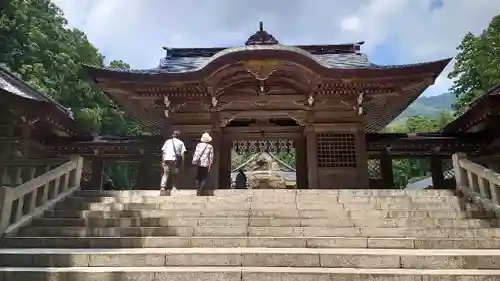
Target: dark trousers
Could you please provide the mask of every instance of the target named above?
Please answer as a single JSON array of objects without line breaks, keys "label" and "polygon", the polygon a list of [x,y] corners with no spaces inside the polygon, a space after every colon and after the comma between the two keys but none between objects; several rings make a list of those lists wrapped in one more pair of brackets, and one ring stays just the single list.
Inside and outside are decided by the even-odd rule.
[{"label": "dark trousers", "polygon": [[200,191],[206,190],[207,180],[209,172],[208,168],[207,167],[203,167],[199,166],[197,168],[196,182],[196,186],[199,192]]}]

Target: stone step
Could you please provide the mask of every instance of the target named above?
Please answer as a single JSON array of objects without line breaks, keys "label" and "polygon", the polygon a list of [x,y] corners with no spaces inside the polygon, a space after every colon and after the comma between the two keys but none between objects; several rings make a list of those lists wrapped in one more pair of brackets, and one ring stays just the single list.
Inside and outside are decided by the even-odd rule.
[{"label": "stone step", "polygon": [[134,210],[114,210],[110,211],[100,210],[52,210],[45,212],[44,217],[71,218],[143,218],[188,217],[221,217],[225,218],[230,217],[234,218],[243,217],[265,217],[288,218],[353,218],[358,219],[381,218],[413,218],[417,219],[430,218],[456,219],[465,218],[474,218],[478,219],[485,218],[495,218],[494,213],[483,211],[470,211],[462,212],[453,210],[421,210],[417,211],[401,210],[385,210],[355,211],[337,210],[339,211],[317,210],[279,209],[275,210],[261,210],[215,209],[193,209],[151,210],[138,209]]},{"label": "stone step", "polygon": [[453,203],[383,203],[378,202],[372,203],[323,203],[319,202],[295,203],[286,204],[284,203],[254,203],[256,202],[248,203],[225,204],[191,203],[174,202],[170,203],[103,203],[75,202],[69,203],[65,201],[54,206],[56,210],[101,210],[105,211],[116,210],[128,210],[133,209],[148,210],[164,210],[187,209],[238,209],[245,210],[258,209],[262,210],[275,209],[308,210],[329,210],[333,211],[346,210],[357,210],[362,211],[383,210],[460,210],[460,205]]},{"label": "stone step", "polygon": [[108,267],[119,266],[132,267],[195,266],[291,267],[361,268],[395,269],[399,268],[412,269],[497,269],[500,262],[500,250],[455,249],[451,250],[419,249],[374,249],[332,248],[328,249],[316,248],[169,248],[138,248],[116,249],[0,249],[0,267],[92,267],[103,266]]},{"label": "stone step", "polygon": [[100,197],[78,196],[67,197],[66,202],[70,203],[77,202],[124,203],[160,203],[164,204],[171,203],[175,203],[212,204],[221,204],[228,203],[235,204],[239,203],[244,204],[249,202],[266,203],[264,202],[280,203],[306,203],[310,202],[329,203],[408,203],[414,202],[419,203],[458,203],[459,199],[455,197],[366,197],[353,197],[349,198],[334,196],[326,196],[310,195],[298,196],[286,201],[282,198],[254,198],[250,196],[225,196],[221,197],[211,196],[207,197],[193,196],[185,196],[181,197],[175,196],[150,196],[130,195],[132,196],[116,197],[108,196]]},{"label": "stone step", "polygon": [[258,227],[236,226],[229,227],[225,226],[199,226],[195,227],[183,226],[153,227],[119,227],[99,228],[77,227],[46,227],[30,226],[19,230],[18,235],[33,237],[38,236],[69,237],[82,237],[86,236],[93,237],[100,237],[104,236],[108,237],[117,236],[131,237],[148,236],[179,236],[183,237],[196,236],[247,237],[245,236],[296,237],[335,237],[339,236],[352,237],[430,237],[434,238],[443,237],[471,238],[471,237],[487,239],[492,238],[500,238],[500,228],[393,228],[385,227],[383,228],[371,227],[362,228],[354,227],[343,228],[339,227]]},{"label": "stone step", "polygon": [[451,269],[368,269],[348,268],[264,267],[140,267],[77,267],[55,268],[45,267],[33,268],[9,267],[0,269],[2,280],[6,281],[15,280],[44,281],[92,281],[96,280],[105,281],[116,281],[120,280],[135,281],[186,281],[207,281],[211,280],[224,281],[359,281],[429,281],[433,280],[446,281],[491,281],[500,280],[500,270]]},{"label": "stone step", "polygon": [[161,248],[213,247],[258,247],[281,248],[390,248],[423,249],[500,249],[500,239],[448,238],[380,238],[372,237],[368,238],[358,237],[173,237],[168,237],[5,237],[1,244],[2,248]]},{"label": "stone step", "polygon": [[246,203],[224,204],[215,203],[213,204],[204,203],[180,202],[158,203],[123,203],[79,202],[75,200],[75,202],[62,202],[55,205],[55,210],[101,210],[105,211],[114,210],[164,210],[187,209],[205,209],[205,210],[226,208],[227,209],[238,209],[242,210],[259,209],[265,210],[270,209],[310,210],[328,210],[332,211],[347,210],[371,211],[372,210],[453,210],[458,211],[460,208],[458,203],[382,203],[378,202],[370,203],[328,203],[316,202],[298,203],[266,202],[260,203],[252,202]]},{"label": "stone step", "polygon": [[[430,189],[424,190],[410,190],[388,189],[334,189],[330,190],[322,189],[286,190],[270,189],[238,190],[219,189],[213,191],[213,196],[218,197],[235,197],[240,196],[263,197],[276,197],[311,196],[336,196],[349,198],[352,197],[402,197],[425,197],[429,198],[436,197],[454,197],[454,191],[450,190],[434,190]],[[159,190],[123,190],[119,191],[81,190],[76,192],[74,196],[97,197],[107,197],[150,196],[159,196]],[[196,195],[196,190],[176,190],[171,193],[173,197],[192,197]]]},{"label": "stone step", "polygon": [[274,217],[222,218],[164,218],[92,218],[88,219],[80,218],[43,218],[34,220],[31,225],[38,226],[59,226],[63,227],[67,226],[92,227],[140,227],[185,226],[246,226],[269,227],[276,227],[280,226],[297,227],[301,226],[308,227],[318,226],[329,227],[388,227],[392,228],[403,227],[446,227],[469,228],[494,227],[500,227],[499,220],[491,220],[469,219],[465,220],[449,219],[437,219],[433,218],[415,219],[402,218],[396,219],[370,218],[355,218],[357,219],[332,217],[333,218],[278,218]]}]

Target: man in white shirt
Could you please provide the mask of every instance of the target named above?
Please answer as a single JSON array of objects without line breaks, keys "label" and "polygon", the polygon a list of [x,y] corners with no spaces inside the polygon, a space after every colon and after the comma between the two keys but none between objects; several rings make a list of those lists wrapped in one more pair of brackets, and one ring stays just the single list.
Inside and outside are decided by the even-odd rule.
[{"label": "man in white shirt", "polygon": [[180,133],[178,130],[174,130],[170,139],[166,140],[162,148],[162,160],[163,174],[161,180],[161,191],[162,193],[175,187],[178,172],[183,163],[186,150],[184,143],[179,139]]}]

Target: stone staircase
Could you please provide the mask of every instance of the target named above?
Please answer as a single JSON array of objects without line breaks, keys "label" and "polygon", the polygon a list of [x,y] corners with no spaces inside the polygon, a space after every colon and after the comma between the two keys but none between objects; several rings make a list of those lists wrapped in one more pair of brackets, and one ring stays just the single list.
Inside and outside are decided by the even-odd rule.
[{"label": "stone staircase", "polygon": [[0,252],[1,281],[19,280],[86,281],[152,280],[157,281],[171,280],[264,281],[388,280],[431,281],[500,280],[500,224],[493,214],[469,205],[463,206],[451,191],[348,190],[220,190],[210,197],[197,197],[187,192],[180,192],[171,196],[158,196],[158,191],[77,191],[29,225],[4,238]]}]

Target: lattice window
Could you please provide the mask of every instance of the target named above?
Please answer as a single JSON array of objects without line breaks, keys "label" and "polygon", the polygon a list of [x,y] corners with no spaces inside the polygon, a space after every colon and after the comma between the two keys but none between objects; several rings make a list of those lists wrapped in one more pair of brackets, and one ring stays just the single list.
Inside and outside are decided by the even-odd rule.
[{"label": "lattice window", "polygon": [[317,151],[318,167],[356,167],[356,154],[355,135],[351,133],[321,133],[317,135]]},{"label": "lattice window", "polygon": [[295,169],[295,159],[296,157],[294,140],[284,139],[265,139],[261,140],[234,140],[232,144],[232,153],[231,160],[232,170],[244,163],[253,156],[260,153],[268,153],[273,155],[291,167]]},{"label": "lattice window", "polygon": [[368,174],[370,179],[380,179],[382,178],[381,174],[380,159],[369,159],[367,164],[368,168]]},{"label": "lattice window", "polygon": [[454,179],[455,175],[454,174],[453,165],[453,161],[450,159],[443,159],[442,162],[442,167],[444,179]]},{"label": "lattice window", "polygon": [[233,141],[233,149],[239,154],[243,154],[248,153],[253,154],[261,152],[266,152],[274,154],[285,153],[295,153],[294,140],[278,139],[271,139],[269,140],[245,140]]}]

